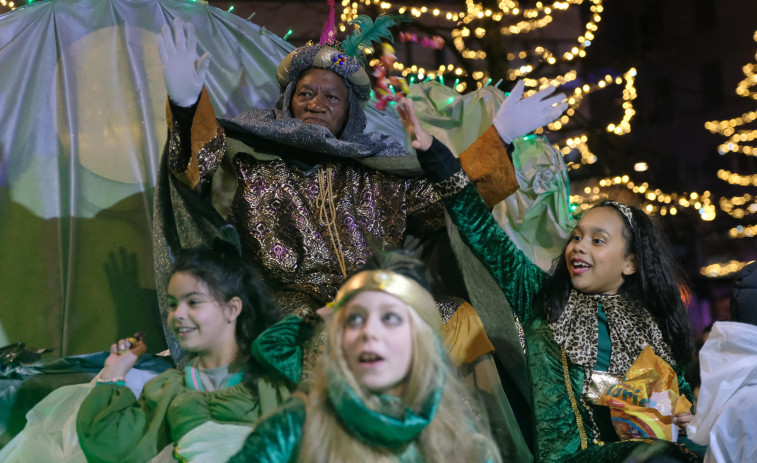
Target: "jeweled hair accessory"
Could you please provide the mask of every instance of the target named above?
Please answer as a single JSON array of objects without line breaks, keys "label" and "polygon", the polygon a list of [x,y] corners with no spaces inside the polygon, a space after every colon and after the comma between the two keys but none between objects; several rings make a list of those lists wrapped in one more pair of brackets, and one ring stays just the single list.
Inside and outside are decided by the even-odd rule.
[{"label": "jeweled hair accessory", "polygon": [[619,211],[626,219],[628,223],[631,230],[633,230],[635,226],[632,211],[630,207],[622,203],[615,201],[611,200],[607,200],[600,203],[599,206],[609,206],[613,207]]},{"label": "jeweled hair accessory", "polygon": [[442,325],[442,321],[433,298],[429,292],[420,284],[411,278],[388,270],[371,270],[361,272],[348,279],[341,287],[334,300],[334,310],[337,310],[358,293],[369,291],[380,291],[385,292],[400,299],[419,314],[422,319],[438,333]]}]

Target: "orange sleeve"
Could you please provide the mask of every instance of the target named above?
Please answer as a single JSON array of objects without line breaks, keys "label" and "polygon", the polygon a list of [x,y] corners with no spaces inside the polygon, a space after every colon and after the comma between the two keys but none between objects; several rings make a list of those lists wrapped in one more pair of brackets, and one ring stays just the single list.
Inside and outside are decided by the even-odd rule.
[{"label": "orange sleeve", "polygon": [[[206,147],[219,136],[217,124],[214,111],[210,101],[208,93],[204,85],[201,94],[199,98],[193,120],[192,120],[190,145],[191,149],[191,155],[185,171],[180,173],[175,173],[180,180],[192,188],[195,188],[199,183],[201,179],[201,175],[198,158],[202,149]],[[170,103],[167,97],[166,104],[166,119],[168,127],[175,131],[173,117],[170,107]]]},{"label": "orange sleeve", "polygon": [[469,147],[459,157],[461,165],[463,169],[476,186],[489,209],[516,191],[519,187],[512,162],[509,157],[505,146],[494,126],[491,126]]},{"label": "orange sleeve", "polygon": [[494,351],[494,347],[487,336],[480,318],[470,303],[464,302],[456,311],[454,315],[442,326],[442,340],[454,365],[458,367],[463,364],[470,363],[483,355]]}]

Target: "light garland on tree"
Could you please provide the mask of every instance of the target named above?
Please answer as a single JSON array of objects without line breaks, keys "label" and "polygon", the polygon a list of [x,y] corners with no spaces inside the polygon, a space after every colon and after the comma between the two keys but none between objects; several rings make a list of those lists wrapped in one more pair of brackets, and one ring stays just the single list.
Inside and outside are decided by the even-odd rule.
[{"label": "light garland on tree", "polygon": [[[358,16],[361,3],[367,6],[376,5],[383,10],[396,10],[401,14],[408,14],[416,19],[428,14],[450,22],[456,25],[461,22],[465,25],[460,28],[452,26],[451,33],[454,45],[464,58],[482,60],[486,59],[486,52],[469,49],[465,44],[466,38],[483,38],[487,31],[482,27],[477,27],[472,30],[467,27],[471,22],[485,18],[497,22],[508,20],[517,22],[499,30],[502,35],[511,36],[527,33],[544,27],[553,22],[552,14],[553,10],[566,11],[569,7],[583,4],[584,0],[555,1],[547,6],[538,1],[535,8],[521,10],[517,2],[504,0],[499,3],[499,11],[494,11],[470,0],[466,0],[466,11],[444,11],[437,8],[430,8],[426,6],[410,7],[379,0],[365,0],[358,2],[343,0],[341,4],[343,8],[340,18],[342,22],[338,27],[344,33],[347,29],[347,23]],[[603,11],[602,0],[588,0],[591,2],[592,20],[585,25],[585,30],[576,40],[576,46],[563,54],[561,59],[556,58],[557,54],[542,46],[535,47],[531,52],[522,51],[517,55],[521,58],[537,56],[552,66],[560,61],[567,62],[584,57],[586,53],[585,49],[591,45]],[[508,54],[508,59],[514,59],[516,54]]]},{"label": "light garland on tree", "polygon": [[[757,139],[757,130],[747,129],[741,127],[757,120],[757,110],[744,113],[739,117],[727,120],[705,122],[705,128],[712,133],[723,135],[729,139],[718,147],[718,152],[723,155],[729,152],[740,153],[751,156],[757,155],[757,147],[746,144]],[[724,197],[719,200],[719,208],[734,218],[739,219],[757,213],[757,199],[749,194],[728,198]],[[747,63],[742,69],[746,77],[737,84],[736,95],[757,100],[757,93],[751,89],[757,85],[757,63]],[[727,263],[710,265],[700,269],[700,273],[708,277],[719,277],[726,276],[739,271],[745,266],[753,262],[741,262],[733,260]],[[717,171],[717,178],[732,185],[745,186],[757,186],[757,175],[742,175],[722,169]],[[743,226],[739,225],[728,230],[728,237],[732,239],[751,238],[757,236],[757,225]],[[752,37],[757,43],[757,30]],[[757,61],[757,53],[754,60]]]},{"label": "light garland on tree", "polygon": [[701,219],[705,221],[712,221],[716,216],[715,208],[711,200],[711,194],[708,190],[701,194],[696,192],[686,193],[665,193],[658,189],[652,190],[647,182],[635,184],[627,174],[601,179],[597,186],[584,188],[583,195],[579,194],[571,195],[570,199],[572,204],[575,204],[577,209],[584,211],[600,200],[607,199],[609,195],[604,190],[611,187],[624,186],[635,193],[644,197],[644,203],[642,208],[647,214],[676,215],[682,209],[691,207],[698,211]]},{"label": "light garland on tree", "polygon": [[[718,152],[722,155],[730,152],[739,153],[750,156],[757,156],[757,147],[749,144],[757,139],[757,129],[740,128],[757,120],[757,111],[749,111],[736,118],[719,121],[709,121],[705,123],[705,127],[708,131],[725,136],[727,140],[718,147]],[[719,201],[719,207],[723,211],[738,220],[757,213],[757,198],[749,194],[727,198],[723,197]],[[736,94],[742,97],[757,100],[757,92],[752,90],[757,84],[757,63],[747,63],[742,69],[746,77],[737,84]],[[717,173],[717,178],[730,184],[744,187],[757,186],[757,174],[743,175],[720,168]],[[747,263],[732,261],[726,264],[714,264],[701,270],[702,274],[708,276],[721,276],[741,270]],[[752,238],[757,236],[757,225],[739,225],[728,230],[728,237],[732,239]],[[752,37],[757,43],[757,30]],[[757,61],[757,52],[754,59]]]},{"label": "light garland on tree", "polygon": [[623,91],[623,101],[622,106],[624,110],[624,116],[620,123],[616,124],[609,124],[606,131],[621,135],[628,134],[631,130],[630,122],[635,114],[635,111],[632,102],[637,96],[636,90],[634,86],[635,75],[637,74],[635,68],[632,68],[624,74],[626,84]]},{"label": "light garland on tree", "polygon": [[[537,57],[552,65],[562,62],[569,62],[577,58],[583,58],[586,54],[585,49],[591,44],[603,11],[602,0],[591,0],[592,20],[585,25],[585,31],[576,39],[577,45],[562,55],[562,59],[557,58],[555,53],[543,46],[538,46],[530,51],[522,51],[517,54],[518,58]],[[554,2],[551,7],[544,7],[537,3],[540,8],[525,11],[522,16],[530,19],[520,21],[515,24],[499,29],[502,36],[513,36],[530,32],[545,27],[553,21],[551,14],[551,8],[567,10],[570,3],[577,5],[584,4],[583,0],[577,0],[572,2]],[[486,53],[482,51],[471,50],[465,44],[465,39],[473,35],[479,39],[485,37],[486,29],[479,27],[475,28],[472,35],[470,29],[465,26],[458,29],[453,29],[451,33],[454,45],[463,57],[470,59],[486,59]],[[515,8],[502,8],[503,15],[497,17],[492,14],[490,10],[485,10],[481,17],[482,7],[468,0],[468,9],[474,13],[463,18],[463,23],[467,24],[472,20],[490,16],[496,21],[508,16],[512,19],[518,16],[519,10]],[[548,14],[542,19],[532,19],[542,10]],[[508,60],[514,60],[516,56],[514,53],[508,53]],[[511,78],[528,74],[533,68],[527,67],[531,69]],[[506,12],[515,12],[510,15]]]},{"label": "light garland on tree", "polygon": [[[601,20],[601,15],[603,8],[601,0],[590,0],[594,4],[590,7],[592,14],[592,20],[586,24],[584,33],[576,39],[577,43],[570,51],[563,53],[561,61],[555,57],[555,53],[542,46],[535,47],[533,53],[551,65],[557,64],[559,62],[570,62],[577,58],[581,58],[585,57],[586,53],[585,49],[591,45],[594,35],[598,28],[598,24]],[[500,32],[504,35],[515,35],[526,32],[530,32],[534,28],[514,28],[511,26],[508,28],[502,28]],[[576,6],[584,2],[575,2]]]},{"label": "light garland on tree", "polygon": [[718,277],[723,277],[741,271],[745,266],[750,264],[755,261],[741,262],[734,260],[729,261],[731,262],[712,264],[701,268],[699,273],[704,276],[713,278]]},{"label": "light garland on tree", "polygon": [[[634,82],[637,72],[635,68],[631,68],[621,77],[614,78],[608,74],[595,85],[585,84],[580,87],[575,88],[573,94],[568,98],[569,108],[561,118],[556,121],[549,124],[548,128],[553,131],[559,131],[568,123],[570,118],[575,112],[582,102],[585,96],[598,90],[602,90],[613,84],[619,85],[625,82],[626,84],[623,91],[623,102],[624,114],[622,120],[616,124],[614,123],[608,124],[606,130],[617,135],[624,135],[630,133],[631,129],[630,122],[636,113],[632,101],[638,96],[634,86]],[[548,84],[561,85],[560,81],[556,79],[547,84],[540,83],[539,88],[545,88]],[[575,78],[575,70],[570,77]],[[524,82],[528,85],[528,79]]]},{"label": "light garland on tree", "polygon": [[575,170],[586,164],[594,164],[597,160],[597,156],[590,151],[587,144],[588,138],[586,134],[581,134],[581,135],[566,139],[563,145],[557,144],[554,146],[563,154],[564,158],[574,150],[578,150],[581,156],[580,162],[567,162],[567,166],[569,170]]},{"label": "light garland on tree", "polygon": [[[360,2],[343,0],[340,30],[347,31],[347,22],[359,15],[361,6],[375,5],[384,10],[392,10],[418,18],[428,15],[454,23],[451,30],[452,43],[464,59],[483,60],[487,58],[485,51],[469,49],[465,41],[475,38],[484,38],[487,30],[473,23],[484,18],[497,22],[514,22],[499,29],[502,35],[513,36],[542,28],[553,22],[553,12],[566,11],[571,7],[584,4],[586,0],[557,1],[545,4],[538,1],[534,8],[521,9],[518,2],[506,0],[500,1],[498,10],[488,9],[472,0],[466,0],[465,11],[450,11],[424,6],[406,6],[379,0],[364,0]],[[553,78],[528,78],[535,68],[526,60],[538,59],[550,65],[569,62],[585,56],[585,49],[590,46],[604,10],[601,0],[589,0],[592,16],[571,50],[558,54],[541,45],[515,53],[508,53],[507,57],[509,62],[522,61],[509,71],[507,76],[510,80],[523,79],[528,89],[523,96],[528,96],[549,85],[559,86],[576,80],[578,74],[573,70]],[[631,69],[621,77],[606,76],[595,84],[586,84],[574,89],[574,93],[569,96],[570,107],[559,119],[548,126],[553,132],[565,129],[586,95],[613,85],[624,85],[622,106],[624,113],[620,121],[607,125],[607,131],[619,135],[628,134],[631,129],[630,122],[635,115],[633,101],[637,96],[634,84],[636,69]],[[492,78],[486,71],[475,70],[469,75],[463,68],[450,64],[433,70],[397,61],[393,68],[410,82],[438,79],[444,83],[444,77],[451,76],[456,79],[452,86],[459,92],[468,91],[468,84],[459,82],[460,77],[469,77],[476,81],[476,89],[492,84]],[[570,143],[566,141],[557,147],[565,156],[575,149],[581,154],[578,162],[569,162],[569,168],[574,170],[597,161],[597,156],[589,150],[585,134],[579,143],[581,136],[572,138]],[[537,133],[543,132],[540,128]]]},{"label": "light garland on tree", "polygon": [[[358,10],[361,4],[368,6],[375,5],[384,10],[397,9],[400,14],[408,14],[419,19],[425,15],[430,15],[456,24],[460,22],[467,24],[477,20],[486,18],[498,22],[509,20],[517,22],[501,29],[500,34],[505,35],[516,35],[521,33],[530,32],[546,26],[553,21],[552,11],[567,11],[571,5],[582,5],[585,0],[576,0],[556,1],[547,5],[541,2],[537,2],[534,8],[520,9],[518,2],[502,0],[499,4],[499,11],[486,8],[472,0],[466,0],[466,11],[442,10],[425,6],[416,7],[400,6],[381,0],[363,0],[359,2],[348,0],[343,0],[341,4],[343,8],[340,17],[343,25],[360,14]],[[586,28],[590,34],[584,34],[578,42],[580,46],[589,46],[585,42],[593,39],[593,31],[596,31],[596,23],[602,19],[598,16],[603,10],[601,6],[602,0],[590,0],[593,4],[591,10],[594,14],[593,21],[588,22]],[[486,32],[479,32],[479,37],[483,36]]]},{"label": "light garland on tree", "polygon": [[728,232],[728,236],[733,239],[740,238],[751,238],[757,236],[757,225],[746,226],[746,227],[740,225],[730,229]]},{"label": "light garland on tree", "polygon": [[744,186],[757,186],[757,174],[751,175],[742,175],[735,173],[723,169],[719,169],[716,177],[730,184]]},{"label": "light garland on tree", "polygon": [[[752,156],[757,156],[757,146],[745,145],[741,143],[753,141],[757,139],[757,129],[736,129],[757,120],[757,111],[751,111],[743,114],[739,117],[727,120],[719,121],[709,121],[705,123],[705,128],[712,133],[721,134],[729,139],[718,147],[718,151],[721,155],[730,152],[736,152]],[[737,84],[736,94],[742,97],[757,100],[757,93],[751,89],[757,85],[757,63],[747,63],[742,69],[746,77]],[[753,38],[757,43],[757,31],[754,32]],[[757,61],[757,53],[755,53],[755,61]]]},{"label": "light garland on tree", "polygon": [[740,219],[744,218],[746,216],[757,213],[757,199],[747,193],[746,195],[738,197],[726,198],[724,197],[720,199],[719,203],[720,209],[735,218]]}]

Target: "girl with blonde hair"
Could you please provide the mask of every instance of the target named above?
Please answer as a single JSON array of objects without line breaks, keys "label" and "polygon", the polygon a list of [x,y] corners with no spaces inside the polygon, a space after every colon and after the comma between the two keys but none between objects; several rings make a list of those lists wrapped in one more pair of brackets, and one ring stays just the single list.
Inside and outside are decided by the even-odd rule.
[{"label": "girl with blonde hair", "polygon": [[297,393],[278,411],[258,423],[256,431],[248,437],[242,450],[230,461],[283,462],[347,462],[360,461],[383,462],[410,461],[502,461],[497,448],[487,431],[485,419],[476,411],[465,387],[455,375],[439,339],[439,332],[442,322],[430,293],[417,280],[393,271],[373,270],[358,273],[344,284],[337,295],[327,330],[326,348],[316,380],[308,394]]}]

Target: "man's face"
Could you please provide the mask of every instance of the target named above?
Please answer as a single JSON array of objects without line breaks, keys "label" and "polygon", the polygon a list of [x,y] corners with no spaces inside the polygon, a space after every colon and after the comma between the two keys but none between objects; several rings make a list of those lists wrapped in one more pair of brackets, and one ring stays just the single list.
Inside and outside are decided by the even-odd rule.
[{"label": "man's face", "polygon": [[339,136],[347,119],[349,91],[342,78],[332,71],[321,69],[310,69],[303,74],[297,82],[292,100],[292,110],[294,117],[306,123],[322,125],[330,130],[335,136]]}]

